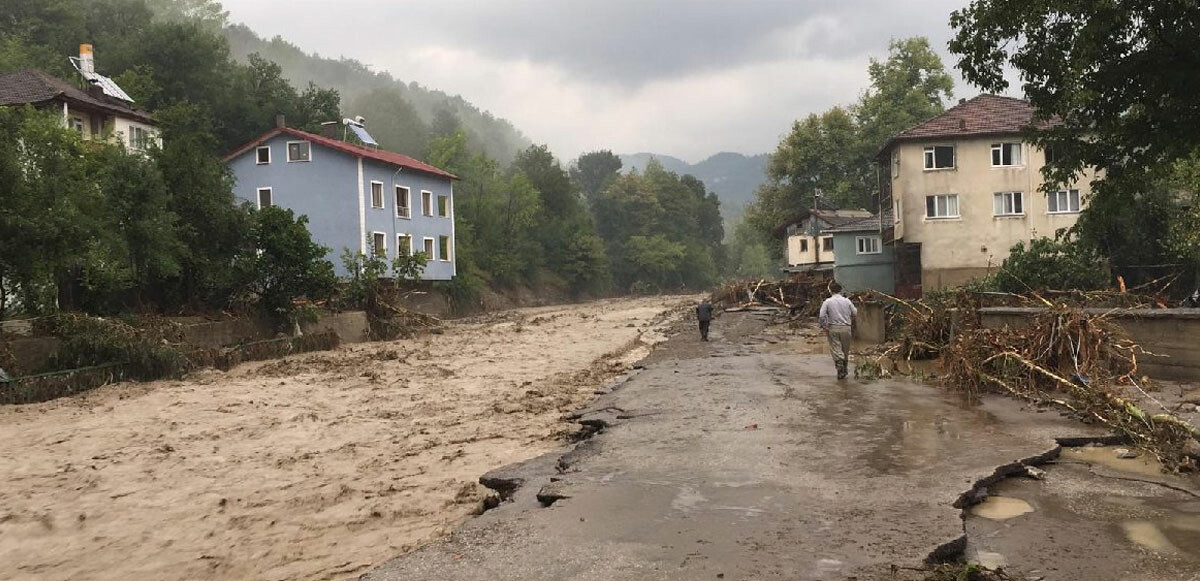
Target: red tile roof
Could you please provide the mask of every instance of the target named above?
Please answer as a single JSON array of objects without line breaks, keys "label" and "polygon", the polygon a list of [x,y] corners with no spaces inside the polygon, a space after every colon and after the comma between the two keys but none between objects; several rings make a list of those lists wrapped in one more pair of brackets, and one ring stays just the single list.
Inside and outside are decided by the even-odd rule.
[{"label": "red tile roof", "polygon": [[287,127],[273,129],[240,147],[224,157],[225,161],[231,160],[249,151],[263,142],[281,134],[286,134],[295,137],[358,157],[369,159],[450,179],[457,180],[458,176],[403,154],[363,147],[335,139]]},{"label": "red tile roof", "polygon": [[1036,110],[1030,102],[1021,99],[987,94],[983,94],[952,107],[936,117],[902,132],[891,138],[880,153],[885,152],[896,142],[927,139],[1012,134],[1019,134],[1031,128],[1044,128],[1059,124],[1058,119],[1034,121]]},{"label": "red tile roof", "polygon": [[35,105],[58,99],[75,103],[81,106],[101,110],[108,113],[132,118],[145,123],[154,124],[153,120],[149,114],[134,108],[124,101],[106,96],[95,96],[67,82],[35,69],[28,69],[0,76],[0,106],[31,104]]}]

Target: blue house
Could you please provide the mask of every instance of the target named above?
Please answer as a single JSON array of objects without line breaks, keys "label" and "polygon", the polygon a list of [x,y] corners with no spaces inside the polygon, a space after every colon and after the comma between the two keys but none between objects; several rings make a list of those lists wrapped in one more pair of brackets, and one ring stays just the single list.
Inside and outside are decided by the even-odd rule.
[{"label": "blue house", "polygon": [[[894,295],[895,289],[895,258],[893,245],[883,244],[880,217],[876,215],[822,229],[822,235],[831,236],[833,240],[834,266],[834,278],[849,292],[872,290]],[[890,216],[885,216],[885,220],[890,220]]]},{"label": "blue house", "polygon": [[275,205],[309,217],[308,225],[314,241],[331,249],[327,257],[340,277],[350,275],[340,260],[344,250],[374,253],[389,260],[403,254],[425,253],[429,260],[422,277],[426,280],[449,280],[456,274],[453,189],[455,175],[402,154],[365,147],[327,136],[310,133],[281,125],[237,149],[224,158],[235,178],[235,197],[260,207]]}]

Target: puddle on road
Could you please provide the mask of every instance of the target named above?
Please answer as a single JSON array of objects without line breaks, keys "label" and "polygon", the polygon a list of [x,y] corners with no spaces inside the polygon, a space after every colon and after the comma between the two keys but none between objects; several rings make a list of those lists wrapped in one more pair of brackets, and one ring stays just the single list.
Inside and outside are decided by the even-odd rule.
[{"label": "puddle on road", "polygon": [[1128,540],[1141,547],[1164,556],[1186,557],[1195,560],[1200,560],[1200,515],[1173,514],[1156,520],[1137,520],[1121,523],[1121,528]]},{"label": "puddle on road", "polygon": [[1114,469],[1119,471],[1143,476],[1160,477],[1164,475],[1163,467],[1152,455],[1142,452],[1135,458],[1118,458],[1118,447],[1098,446],[1087,446],[1074,448],[1064,448],[1059,460],[1068,461],[1079,461]]},{"label": "puddle on road", "polygon": [[970,511],[973,515],[992,520],[1006,520],[1033,512],[1034,508],[1026,501],[1016,498],[1000,496],[989,496],[981,503],[971,507]]}]

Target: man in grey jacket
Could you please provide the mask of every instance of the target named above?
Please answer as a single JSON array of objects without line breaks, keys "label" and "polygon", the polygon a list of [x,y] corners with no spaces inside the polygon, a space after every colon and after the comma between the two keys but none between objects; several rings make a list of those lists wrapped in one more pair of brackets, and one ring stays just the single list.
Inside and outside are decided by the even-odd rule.
[{"label": "man in grey jacket", "polygon": [[819,323],[822,330],[827,335],[831,354],[836,366],[838,379],[844,379],[848,374],[847,368],[852,336],[852,326],[857,310],[853,303],[841,294],[842,286],[834,280],[829,286],[831,296],[824,301],[819,311]]}]

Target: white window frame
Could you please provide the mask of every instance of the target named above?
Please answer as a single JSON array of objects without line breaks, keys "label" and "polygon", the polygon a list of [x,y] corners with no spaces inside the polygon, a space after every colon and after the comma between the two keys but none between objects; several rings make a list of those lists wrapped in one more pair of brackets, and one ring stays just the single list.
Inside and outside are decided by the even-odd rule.
[{"label": "white window frame", "polygon": [[271,202],[268,206],[275,206],[273,192],[273,187],[260,187],[256,189],[256,204],[260,210],[263,208],[262,203],[262,192],[264,191],[268,192]]},{"label": "white window frame", "polygon": [[[993,198],[993,209],[995,217],[1021,217],[1025,215],[1025,199],[1022,191],[1006,191],[1004,192],[995,192]],[[1002,211],[1008,207],[1013,211]],[[1017,212],[1017,206],[1021,207]]]},{"label": "white window frame", "polygon": [[397,233],[397,246],[398,252],[405,247],[401,242],[403,238],[408,238],[407,251],[407,256],[413,256],[413,238],[411,234],[405,233]]},{"label": "white window frame", "polygon": [[[256,165],[268,165],[272,162],[272,157],[271,149],[269,145],[265,145],[256,147],[255,151],[256,161]],[[265,162],[260,159],[259,153],[265,150],[267,154],[267,159]]]},{"label": "white window frame", "polygon": [[[1081,212],[1082,202],[1082,198],[1078,189],[1069,189],[1065,190],[1060,190],[1047,194],[1047,214],[1076,214]],[[1050,196],[1054,196],[1055,207],[1059,205],[1057,196],[1064,195],[1066,200],[1067,209],[1052,209]],[[1075,207],[1071,209],[1072,193],[1074,194]]]},{"label": "white window frame", "polygon": [[[406,219],[411,219],[412,215],[411,208],[411,189],[405,186],[395,185],[394,189],[396,204],[396,217]],[[402,206],[399,202],[400,199],[398,195],[400,190],[403,190],[404,194],[404,203]]]},{"label": "white window frame", "polygon": [[[376,231],[371,231],[371,243],[370,245],[375,257],[382,258],[387,258],[388,255],[387,250],[387,237],[386,232]],[[382,256],[379,251],[380,250],[376,242],[381,240],[383,241],[382,248]]]},{"label": "white window frame", "polygon": [[882,244],[881,237],[877,236],[856,236],[856,254],[862,255],[882,254]]},{"label": "white window frame", "polygon": [[422,251],[426,256],[427,260],[431,261],[436,259],[435,255],[437,248],[437,243],[435,239],[431,237],[423,237],[423,244]]},{"label": "white window frame", "polygon": [[[961,217],[961,201],[958,194],[937,194],[926,196],[925,218],[928,220],[942,220],[957,219]],[[945,199],[946,214],[937,214],[938,206],[937,199]],[[934,207],[935,215],[929,215],[929,199],[935,199]],[[954,205],[955,211],[953,214],[949,213],[949,200],[954,199]]]},{"label": "white window frame", "polygon": [[[286,152],[286,159],[287,163],[304,163],[311,162],[312,158],[312,145],[310,141],[304,140],[298,140],[294,141],[287,141],[285,150]],[[308,144],[308,159],[292,159],[291,152],[291,144]]]},{"label": "white window frame", "polygon": [[[422,212],[423,216],[431,217],[435,215],[434,212],[435,212],[433,192],[426,190],[421,190]],[[427,200],[429,204],[425,204]]]},{"label": "white window frame", "polygon": [[[991,155],[991,166],[994,168],[1011,168],[1024,166],[1024,154],[1023,147],[1021,142],[1001,142],[992,144],[990,149]],[[1009,156],[1009,163],[1004,163],[1004,153],[1006,148],[1008,148]]]},{"label": "white window frame", "polygon": [[[926,145],[923,149],[923,163],[925,171],[944,171],[956,169],[957,163],[957,149],[955,145],[951,144]],[[937,148],[945,148],[946,146],[952,150],[951,165],[944,167],[936,167],[936,152]]]},{"label": "white window frame", "polygon": [[[383,182],[371,180],[370,183],[370,193],[369,191],[371,209],[385,209],[386,203],[383,186],[384,186]],[[378,204],[376,204],[375,189],[378,185],[379,198],[378,196]]]},{"label": "white window frame", "polygon": [[[447,235],[448,236],[439,236],[437,239],[438,260],[445,262],[451,262],[451,256],[450,258],[452,243],[451,237]],[[441,245],[442,243],[442,239],[445,239],[445,251],[443,254]]]},{"label": "white window frame", "polygon": [[[436,206],[435,210],[438,216],[448,218],[452,215],[450,207],[450,196],[446,195],[436,195]],[[442,204],[443,200],[445,203],[444,214]]]}]

